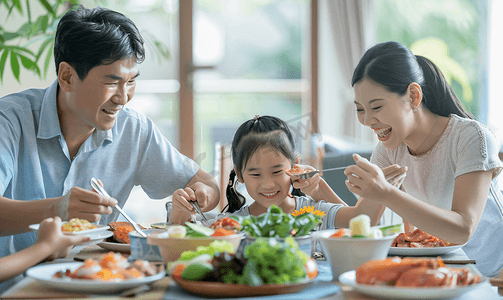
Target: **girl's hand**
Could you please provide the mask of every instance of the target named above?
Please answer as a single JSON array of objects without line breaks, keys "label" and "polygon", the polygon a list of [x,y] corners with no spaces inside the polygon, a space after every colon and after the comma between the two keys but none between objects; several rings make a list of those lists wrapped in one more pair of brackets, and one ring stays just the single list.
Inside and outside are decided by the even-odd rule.
[{"label": "girl's hand", "polygon": [[[315,200],[322,200],[315,196],[321,193],[320,188],[320,183],[321,177],[323,173],[318,173],[310,178],[306,179],[302,179],[296,175],[292,176],[292,184],[294,188],[299,189],[305,194],[311,196]],[[311,166],[307,165],[298,165],[304,170],[315,171],[316,169]]]},{"label": "girl's hand", "polygon": [[[366,199],[377,201],[384,199],[391,189],[396,187],[387,181],[383,171],[376,165],[371,163],[366,159],[355,153],[353,157],[357,165],[353,165],[346,168],[344,173],[347,177],[346,184],[347,188],[352,192]],[[387,169],[388,176],[396,172],[391,172]]]},{"label": "girl's hand", "polygon": [[37,233],[37,239],[36,243],[41,244],[49,249],[51,254],[51,255],[47,258],[51,260],[60,257],[66,257],[70,251],[73,246],[87,241],[89,240],[89,237],[80,235],[64,234],[61,230],[61,218],[57,216],[53,218],[48,218],[44,220],[40,223],[40,227]]}]

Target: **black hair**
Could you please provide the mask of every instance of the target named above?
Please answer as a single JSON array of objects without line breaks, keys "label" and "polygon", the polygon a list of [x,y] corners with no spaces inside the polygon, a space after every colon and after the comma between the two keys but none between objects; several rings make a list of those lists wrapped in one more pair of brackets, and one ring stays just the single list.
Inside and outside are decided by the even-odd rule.
[{"label": "black hair", "polygon": [[443,75],[436,65],[425,57],[418,55],[414,55],[410,49],[397,42],[390,41],[377,44],[366,51],[354,71],[351,83],[352,86],[364,79],[369,79],[381,85],[387,90],[402,96],[405,94],[410,84],[414,82],[418,83],[421,87],[423,94],[422,102],[428,110],[436,114],[447,117],[451,114],[455,114],[462,117],[473,119],[473,117],[466,111],[450,85],[446,81]]},{"label": "black hair", "polygon": [[101,65],[111,64],[119,60],[135,57],[138,64],[143,63],[145,56],[144,41],[139,31],[133,22],[126,16],[118,12],[106,8],[98,7],[90,9],[84,7],[80,5],[75,9],[68,11],[62,18],[58,24],[54,46],[54,55],[56,70],[56,74],[58,74],[60,62],[68,62],[76,71],[80,79],[83,80],[92,68]]},{"label": "black hair", "polygon": [[[297,155],[295,148],[294,138],[287,124],[279,118],[271,116],[258,116],[243,123],[237,130],[234,136],[231,149],[232,162],[240,177],[249,160],[258,149],[265,147],[270,147],[278,151],[291,161],[292,167],[295,162]],[[233,187],[236,179],[236,172],[232,169],[230,175],[226,191],[227,205],[227,212],[231,213],[240,209],[245,204],[245,198]],[[297,189],[293,189],[292,195],[303,196],[304,194]]]}]

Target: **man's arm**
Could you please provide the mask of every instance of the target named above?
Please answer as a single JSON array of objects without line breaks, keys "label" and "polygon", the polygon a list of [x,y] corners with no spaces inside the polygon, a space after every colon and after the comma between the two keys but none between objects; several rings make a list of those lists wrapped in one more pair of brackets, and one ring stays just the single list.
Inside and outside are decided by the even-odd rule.
[{"label": "man's arm", "polygon": [[27,227],[32,224],[36,224],[47,218],[58,216],[64,220],[68,220],[72,218],[78,218],[85,219],[91,222],[96,222],[101,218],[101,214],[111,214],[113,206],[117,205],[117,200],[104,197],[92,191],[85,190],[78,187],[74,187],[65,195],[61,197],[44,199],[29,201],[13,200],[0,196],[0,232],[0,236],[10,235],[23,233],[31,230]]},{"label": "man's arm", "polygon": [[194,191],[196,198],[203,212],[210,211],[218,205],[220,198],[220,192],[219,187],[216,181],[213,176],[201,169],[196,173],[186,186],[190,188]]}]

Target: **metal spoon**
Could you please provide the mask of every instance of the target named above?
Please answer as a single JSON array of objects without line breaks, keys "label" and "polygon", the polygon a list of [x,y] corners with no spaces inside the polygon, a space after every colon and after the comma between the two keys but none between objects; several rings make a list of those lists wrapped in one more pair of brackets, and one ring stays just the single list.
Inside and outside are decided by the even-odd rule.
[{"label": "metal spoon", "polygon": [[[137,232],[143,237],[147,237],[147,236],[141,229],[136,222],[135,222],[117,205],[116,204],[115,207],[132,225]],[[104,196],[107,197],[111,198],[107,192],[104,189],[98,182],[95,178],[91,178],[91,185],[95,191]]]}]

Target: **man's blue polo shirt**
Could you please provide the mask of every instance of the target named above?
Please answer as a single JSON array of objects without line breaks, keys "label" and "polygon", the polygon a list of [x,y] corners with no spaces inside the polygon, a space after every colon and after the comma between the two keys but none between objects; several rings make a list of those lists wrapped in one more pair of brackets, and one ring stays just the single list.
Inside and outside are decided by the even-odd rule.
[{"label": "man's blue polo shirt", "polygon": [[[62,196],[75,186],[91,190],[90,181],[93,176],[101,180],[110,196],[118,200],[121,207],[124,205],[133,187],[139,184],[150,198],[161,199],[173,194],[176,189],[184,187],[200,168],[197,164],[177,151],[161,133],[150,119],[128,108],[123,108],[118,114],[113,128],[107,131],[95,130],[91,136],[83,143],[74,159],[70,158],[68,148],[61,132],[57,111],[57,98],[58,84],[57,80],[47,89],[30,89],[0,98],[0,195],[10,199],[21,200],[35,200]],[[30,246],[35,241],[36,235],[33,231],[22,235],[0,237],[0,258]],[[112,214],[101,216],[100,224],[106,224],[117,219],[119,212],[115,209]]]}]

